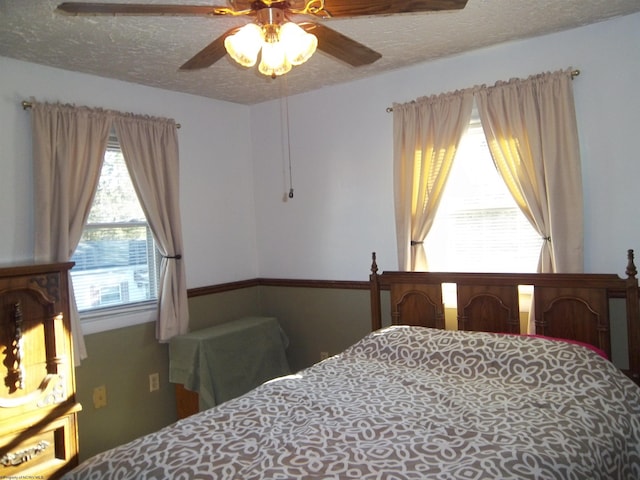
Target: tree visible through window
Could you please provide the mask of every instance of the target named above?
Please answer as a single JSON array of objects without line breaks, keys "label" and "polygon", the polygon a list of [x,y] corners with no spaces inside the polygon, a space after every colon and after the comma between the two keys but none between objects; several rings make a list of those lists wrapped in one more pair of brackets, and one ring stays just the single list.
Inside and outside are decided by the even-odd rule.
[{"label": "tree visible through window", "polygon": [[536,271],[542,240],[515,203],[493,163],[479,119],[475,113],[468,130],[462,139],[452,167],[434,223],[424,243],[430,271],[477,272],[508,272],[523,273]]},{"label": "tree visible through window", "polygon": [[106,152],[99,182],[90,213],[79,244],[71,260],[76,263],[71,272],[76,300],[79,311],[89,311],[102,308],[120,306],[156,300],[159,259],[149,227],[135,192],[117,138],[111,137]]}]

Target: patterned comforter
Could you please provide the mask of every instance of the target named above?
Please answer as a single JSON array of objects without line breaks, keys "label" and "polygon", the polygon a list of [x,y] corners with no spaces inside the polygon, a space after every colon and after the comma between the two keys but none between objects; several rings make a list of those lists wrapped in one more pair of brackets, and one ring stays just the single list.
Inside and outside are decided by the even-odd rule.
[{"label": "patterned comforter", "polygon": [[536,479],[640,479],[640,389],[609,362],[584,347],[544,339],[482,333],[442,331],[416,327],[391,327],[372,333],[342,353],[294,375],[266,383],[247,394],[90,459],[68,474],[65,479],[241,479]]}]

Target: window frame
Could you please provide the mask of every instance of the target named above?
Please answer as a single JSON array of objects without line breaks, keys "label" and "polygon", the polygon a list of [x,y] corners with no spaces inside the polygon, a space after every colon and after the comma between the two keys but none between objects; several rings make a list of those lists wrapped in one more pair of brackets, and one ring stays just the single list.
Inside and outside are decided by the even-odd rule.
[{"label": "window frame", "polygon": [[[433,248],[435,246],[441,246],[450,243],[445,237],[439,238],[430,237],[434,231],[434,227],[443,221],[442,217],[445,211],[442,207],[442,202],[436,215],[432,228],[427,234],[424,240],[423,245],[426,251],[429,264],[429,271],[444,271],[499,272],[509,273],[509,271],[498,269],[480,269],[472,264],[467,268],[462,268],[452,269],[451,264],[442,269],[436,265],[435,269],[431,260],[437,254],[438,250]],[[538,246],[531,245],[531,254],[537,254],[532,261],[531,270],[522,270],[516,273],[535,272],[541,249],[543,245],[543,240],[531,225],[514,201],[514,205],[509,207],[509,211],[517,211],[520,217],[520,221],[526,222],[530,227],[533,234],[539,241]],[[467,135],[481,135],[486,141],[486,138],[476,106],[474,105],[471,117],[467,129],[463,135],[460,144],[462,144]],[[458,216],[462,213],[477,210],[471,207],[464,210],[453,209],[448,213],[453,217]],[[453,161],[452,170],[460,165],[457,157],[460,152],[460,147]],[[447,195],[447,189],[451,187],[451,173],[444,188],[443,195]],[[505,208],[499,205],[498,207],[488,208],[484,207],[479,210],[494,211],[495,212]],[[487,145],[487,154],[491,160],[491,153]],[[500,173],[496,171],[496,175],[500,177]],[[471,255],[475,258],[479,255]],[[532,235],[531,242],[534,239]],[[505,181],[500,178],[501,182]]]}]

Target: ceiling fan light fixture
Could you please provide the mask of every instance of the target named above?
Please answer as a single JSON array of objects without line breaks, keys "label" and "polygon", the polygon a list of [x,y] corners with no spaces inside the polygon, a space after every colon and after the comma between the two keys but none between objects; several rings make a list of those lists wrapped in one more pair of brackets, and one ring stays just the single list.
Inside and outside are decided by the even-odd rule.
[{"label": "ceiling fan light fixture", "polygon": [[280,42],[284,44],[286,54],[287,58],[292,65],[300,65],[307,62],[316,50],[318,41],[316,36],[307,32],[298,25],[292,22],[287,22],[280,27]]},{"label": "ceiling fan light fixture", "polygon": [[225,48],[227,52],[236,62],[245,67],[252,67],[256,63],[258,54],[263,45],[264,39],[263,29],[254,23],[248,23],[241,28],[235,33],[226,37],[224,41]]},{"label": "ceiling fan light fixture", "polygon": [[307,61],[316,50],[318,42],[316,36],[308,33],[296,23],[288,21],[282,8],[265,7],[256,12],[256,21],[245,25],[233,34],[226,37],[224,43],[227,52],[236,62],[248,68],[256,64],[258,54],[261,50],[261,59],[258,69],[260,73],[274,78],[290,71],[293,65],[299,65]]},{"label": "ceiling fan light fixture", "polygon": [[265,41],[262,46],[261,61],[258,67],[259,72],[273,78],[287,73],[291,70],[292,66],[291,62],[287,58],[285,46],[282,42],[271,42]]}]

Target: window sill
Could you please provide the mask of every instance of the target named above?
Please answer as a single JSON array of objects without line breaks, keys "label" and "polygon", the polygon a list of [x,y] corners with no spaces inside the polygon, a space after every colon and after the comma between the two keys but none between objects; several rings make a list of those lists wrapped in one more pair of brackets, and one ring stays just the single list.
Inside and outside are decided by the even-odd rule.
[{"label": "window sill", "polygon": [[150,322],[155,322],[157,318],[157,302],[151,302],[138,305],[119,308],[105,309],[100,311],[80,313],[82,330],[84,335],[89,335],[106,331],[118,329]]}]

